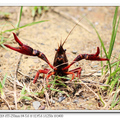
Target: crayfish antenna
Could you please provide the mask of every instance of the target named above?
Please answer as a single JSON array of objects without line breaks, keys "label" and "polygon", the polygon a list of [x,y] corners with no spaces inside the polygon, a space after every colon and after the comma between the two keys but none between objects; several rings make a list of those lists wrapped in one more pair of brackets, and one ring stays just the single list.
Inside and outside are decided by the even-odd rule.
[{"label": "crayfish antenna", "polygon": [[78,23],[76,23],[69,33],[64,41],[61,45],[63,46],[67,40],[69,36],[78,24],[80,22],[86,15],[82,17],[78,22]]},{"label": "crayfish antenna", "polygon": [[73,28],[72,28],[70,32],[67,36],[63,43],[60,45],[63,46],[67,40],[69,36],[77,25],[79,24],[77,22]]}]

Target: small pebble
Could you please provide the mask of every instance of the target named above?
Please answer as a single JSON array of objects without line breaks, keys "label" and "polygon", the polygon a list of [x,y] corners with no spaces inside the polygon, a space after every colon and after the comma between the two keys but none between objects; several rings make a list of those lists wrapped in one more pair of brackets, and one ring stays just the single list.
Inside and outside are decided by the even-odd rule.
[{"label": "small pebble", "polygon": [[74,100],[73,103],[78,103],[79,101],[78,100]]},{"label": "small pebble", "polygon": [[82,105],[81,105],[78,107],[82,107]]},{"label": "small pebble", "polygon": [[41,65],[43,69],[44,69],[48,67],[48,64],[46,63]]},{"label": "small pebble", "polygon": [[92,8],[90,7],[88,7],[88,11],[92,11]]},{"label": "small pebble", "polygon": [[81,74],[85,73],[85,70],[83,70],[82,69]]},{"label": "small pebble", "polygon": [[53,100],[50,101],[54,104],[55,104],[55,101]]},{"label": "small pebble", "polygon": [[96,68],[99,67],[97,66],[99,65],[95,65],[91,67]]},{"label": "small pebble", "polygon": [[66,32],[69,33],[70,33],[71,29],[68,29],[67,27]]},{"label": "small pebble", "polygon": [[41,105],[39,101],[34,101],[33,104],[34,109],[36,109],[37,110]]},{"label": "small pebble", "polygon": [[75,54],[77,53],[77,50],[73,50],[72,53]]},{"label": "small pebble", "polygon": [[42,45],[46,45],[44,43],[40,43]]},{"label": "small pebble", "polygon": [[97,72],[97,73],[101,73],[101,70]]},{"label": "small pebble", "polygon": [[84,11],[84,8],[82,8],[79,10]]},{"label": "small pebble", "polygon": [[81,94],[81,98],[84,98],[83,94],[82,96]]},{"label": "small pebble", "polygon": [[71,103],[69,102],[65,103],[68,105]]},{"label": "small pebble", "polygon": [[95,25],[98,25],[100,23],[96,22],[95,21]]},{"label": "small pebble", "polygon": [[97,76],[101,76],[101,73],[95,73],[92,75]]},{"label": "small pebble", "polygon": [[75,66],[78,67],[79,65],[78,61],[77,63],[76,61]]},{"label": "small pebble", "polygon": [[6,58],[10,58],[10,55],[11,54],[7,53],[3,56]]},{"label": "small pebble", "polygon": [[40,110],[45,110],[45,106],[43,104],[40,108]]},{"label": "small pebble", "polygon": [[39,63],[40,62],[39,59],[34,59],[34,61],[33,59],[34,63]]},{"label": "small pebble", "polygon": [[84,101],[88,101],[89,99],[90,98],[86,98],[85,100],[84,98]]},{"label": "small pebble", "polygon": [[60,96],[58,102],[61,102],[66,98],[64,97],[61,96],[61,98]]},{"label": "small pebble", "polygon": [[62,98],[62,93],[58,93],[60,98],[61,96]]},{"label": "small pebble", "polygon": [[86,98],[87,102],[89,99],[90,98]]}]

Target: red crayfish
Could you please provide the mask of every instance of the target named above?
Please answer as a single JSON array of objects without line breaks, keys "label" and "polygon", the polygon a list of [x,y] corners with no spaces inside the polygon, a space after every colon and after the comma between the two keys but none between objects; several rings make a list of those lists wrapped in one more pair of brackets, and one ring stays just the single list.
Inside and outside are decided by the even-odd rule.
[{"label": "red crayfish", "polygon": [[12,47],[9,45],[5,44],[3,44],[7,47],[20,53],[31,56],[36,56],[40,58],[46,62],[53,70],[54,71],[50,71],[49,69],[38,70],[38,72],[37,72],[35,77],[33,81],[33,83],[37,83],[36,82],[38,78],[40,73],[47,74],[48,74],[46,78],[47,84],[49,88],[50,86],[48,82],[48,80],[51,75],[55,75],[64,76],[70,74],[72,74],[71,82],[74,79],[75,75],[74,73],[78,74],[76,76],[80,78],[81,71],[81,67],[79,67],[75,69],[69,71],[70,66],[79,61],[83,59],[95,61],[107,61],[110,59],[104,58],[99,57],[99,53],[100,53],[99,47],[97,47],[97,52],[94,54],[80,54],[69,64],[68,65],[68,60],[66,55],[66,51],[67,50],[63,49],[64,42],[65,43],[66,39],[65,40],[65,41],[59,45],[58,49],[54,49],[56,50],[56,52],[54,60],[53,65],[51,64],[45,55],[45,54],[40,51],[34,49],[29,46],[22,43],[18,38],[15,33],[13,33],[15,41],[19,44],[19,47]]}]

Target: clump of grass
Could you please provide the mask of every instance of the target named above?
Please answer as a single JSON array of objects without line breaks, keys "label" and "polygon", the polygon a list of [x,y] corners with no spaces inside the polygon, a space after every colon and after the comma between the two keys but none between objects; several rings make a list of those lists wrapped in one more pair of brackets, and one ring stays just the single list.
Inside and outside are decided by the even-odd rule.
[{"label": "clump of grass", "polygon": [[21,91],[21,95],[19,99],[17,100],[20,101],[21,99],[25,99],[30,101],[31,99],[32,101],[32,98],[28,96],[27,97],[28,93],[26,89],[25,88],[25,84]]},{"label": "clump of grass", "polygon": [[120,90],[119,82],[119,80],[116,87],[116,89],[115,94],[114,94],[112,102],[109,109],[111,110],[111,109],[115,107],[115,105],[117,105],[120,101],[120,96],[118,96],[119,88]]},{"label": "clump of grass", "polygon": [[50,88],[46,87],[46,89],[50,89],[52,91],[58,92],[64,94],[66,94],[69,98],[69,95],[64,91],[62,91],[58,88],[60,87],[56,87],[58,86],[65,87],[63,88],[68,88],[68,86],[64,83],[65,82],[60,80],[65,79],[71,79],[66,76],[55,76],[53,80],[50,82],[49,81],[49,85],[51,85],[51,87]]},{"label": "clump of grass", "polygon": [[[111,63],[111,59],[114,46],[114,45],[116,38],[118,27],[120,19],[120,15],[117,21],[118,9],[120,7],[116,7],[115,9],[112,25],[112,31],[110,43],[108,54],[106,49],[104,43],[98,32],[92,23],[90,22],[91,25],[94,29],[97,34],[101,44],[101,48],[102,48],[106,56],[109,60],[110,61],[107,61],[108,66],[106,66],[105,71],[104,73],[103,73],[103,69],[102,70],[102,74],[107,74],[105,73],[109,72],[107,71],[110,70],[110,73],[105,83],[110,86],[108,87],[103,86],[101,87],[103,90],[107,90],[109,94],[114,90],[112,89],[116,89],[117,92],[117,88],[116,85],[118,85],[120,77],[120,54],[119,56],[117,61],[113,63]],[[116,102],[114,102],[116,98],[116,94],[118,93],[115,93],[115,96],[111,105],[110,109],[111,109],[117,104],[119,100]],[[101,51],[101,58],[102,56],[102,49]],[[103,65],[101,61],[101,66],[103,67]],[[114,69],[113,73],[112,70],[112,69]]]},{"label": "clump of grass", "polygon": [[[110,71],[110,75],[106,83],[109,84],[110,83],[111,75],[113,76],[114,73],[111,73],[111,67],[115,66],[116,65],[117,65],[116,69],[117,67],[117,69],[115,73],[120,70],[118,68],[119,65],[118,65],[119,63],[118,62],[114,63],[114,65],[110,63],[110,61],[112,54],[115,41],[118,27],[120,19],[120,16],[117,22],[117,19],[118,7],[116,7],[113,19],[113,22],[112,27],[113,25],[112,29],[112,33],[110,43],[108,54],[106,49],[104,43],[98,32],[92,23],[90,23],[91,25],[94,29],[98,36],[99,40],[100,40],[102,49],[103,49],[106,56],[109,60],[108,62],[107,60],[107,65],[108,63]],[[108,65],[105,70],[105,73],[108,72]]]},{"label": "clump of grass", "polygon": [[0,17],[1,17],[5,19],[9,19],[10,13],[8,12],[0,12]]},{"label": "clump of grass", "polygon": [[47,12],[49,9],[49,7],[45,6],[36,6],[31,8],[32,10],[32,15],[34,18],[37,14],[40,15],[44,12]]},{"label": "clump of grass", "polygon": [[62,79],[67,79],[67,77],[63,76],[55,76],[55,78],[50,82],[48,83],[51,84],[52,84],[53,88],[58,85],[58,86],[62,86],[67,87],[61,80]]}]

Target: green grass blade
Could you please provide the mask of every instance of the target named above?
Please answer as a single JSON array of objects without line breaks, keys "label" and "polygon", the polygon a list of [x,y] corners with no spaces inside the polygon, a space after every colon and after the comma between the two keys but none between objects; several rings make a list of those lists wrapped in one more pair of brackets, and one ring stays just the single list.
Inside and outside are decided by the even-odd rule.
[{"label": "green grass blade", "polygon": [[22,14],[23,6],[21,6],[20,13],[19,20],[16,26],[17,28],[21,25],[20,24]]},{"label": "green grass blade", "polygon": [[101,45],[107,58],[108,58],[108,54],[107,53],[103,42],[98,32],[92,23],[88,20],[87,20],[94,29],[97,34],[98,37],[101,43]]},{"label": "green grass blade", "polygon": [[9,16],[11,14],[8,12],[0,12],[0,15]]},{"label": "green grass blade", "polygon": [[65,86],[63,87],[67,87],[68,86],[61,81],[59,81],[60,85]]},{"label": "green grass blade", "polygon": [[[119,24],[120,16],[118,22],[117,21],[117,19],[118,7],[116,7],[113,19],[113,22],[112,27],[113,25],[111,38],[110,44],[108,56],[109,60],[111,57],[111,56],[113,49],[115,41],[117,30]],[[117,22],[117,26],[116,27],[116,22]]]},{"label": "green grass blade", "polygon": [[0,89],[1,96],[5,96],[4,95],[3,89],[0,88]]},{"label": "green grass blade", "polygon": [[22,88],[21,95],[25,95],[26,94],[25,90],[25,86]]},{"label": "green grass blade", "polygon": [[38,14],[41,14],[42,12],[42,8],[40,7],[38,7]]},{"label": "green grass blade", "polygon": [[37,96],[38,95],[40,94],[36,92],[35,93],[33,92],[34,93],[30,93]]},{"label": "green grass blade", "polygon": [[52,88],[50,88],[50,90],[59,92],[63,93],[65,92]]},{"label": "green grass blade", "polygon": [[7,77],[7,73],[6,73],[3,79],[2,84],[3,85],[5,85],[5,82]]},{"label": "green grass blade", "polygon": [[110,92],[110,94],[113,90],[116,84],[120,78],[119,74],[113,81],[112,80],[110,87],[111,85],[110,90],[111,88]]},{"label": "green grass blade", "polygon": [[32,98],[27,96],[22,96],[21,99],[25,99],[30,101],[31,99],[32,101]]},{"label": "green grass blade", "polygon": [[120,67],[118,68],[112,73],[111,72],[111,77],[117,74],[118,71],[120,71]]},{"label": "green grass blade", "polygon": [[32,16],[34,17],[38,8],[37,6],[34,6],[32,10]]},{"label": "green grass blade", "polygon": [[6,73],[3,79],[2,84],[0,81],[0,89],[4,88],[3,87],[4,84],[5,86],[5,82],[7,77],[7,73]]},{"label": "green grass blade", "polygon": [[50,9],[46,6],[43,6],[44,10],[47,11]]},{"label": "green grass blade", "polygon": [[[101,46],[103,49],[106,56],[106,58],[108,58],[108,54],[107,53],[103,42],[98,32],[92,23],[89,21],[89,22],[94,29],[97,34],[101,44]],[[110,75],[111,73],[111,68],[110,61],[107,61],[108,64],[110,69]],[[107,71],[107,66],[106,68],[106,73]]]},{"label": "green grass blade", "polygon": [[[101,47],[100,55],[102,58],[102,45]],[[101,63],[101,67],[103,67],[103,62],[102,60]],[[102,76],[103,74],[103,68],[101,70]]]},{"label": "green grass blade", "polygon": [[111,109],[117,104],[120,102],[120,98],[119,96],[119,100],[113,103],[112,104],[110,108]]},{"label": "green grass blade", "polygon": [[[116,68],[118,68],[120,64],[120,61],[117,62]],[[120,53],[118,59],[119,60],[120,60],[120,55]]]},{"label": "green grass blade", "polygon": [[4,84],[5,86],[5,82],[7,77],[7,73],[6,73],[3,79],[2,84],[0,81],[0,90],[1,96],[4,96],[3,87]]},{"label": "green grass blade", "polygon": [[102,99],[101,95],[99,94],[100,101],[102,102],[103,106],[105,106],[105,104]]},{"label": "green grass blade", "polygon": [[13,31],[19,29],[29,26],[30,26],[40,23],[48,21],[49,20],[43,20],[41,21],[33,22],[22,26],[17,28],[6,30],[0,33],[3,34],[4,33]]},{"label": "green grass blade", "polygon": [[50,90],[55,91],[62,93],[65,93],[68,97],[70,96],[63,91],[58,90],[53,88],[50,88]]},{"label": "green grass blade", "polygon": [[2,86],[3,88],[1,81],[0,83],[0,89],[2,89]]},{"label": "green grass blade", "polygon": [[[116,92],[115,91],[114,97],[111,104],[111,106],[110,109],[112,109],[120,101],[120,99],[118,101],[115,102],[116,98],[117,98],[117,91],[119,87],[119,81],[116,88]],[[119,98],[120,98],[120,97]]]},{"label": "green grass blade", "polygon": [[3,45],[3,41],[4,37],[2,35],[0,45],[4,48],[6,47]]}]

